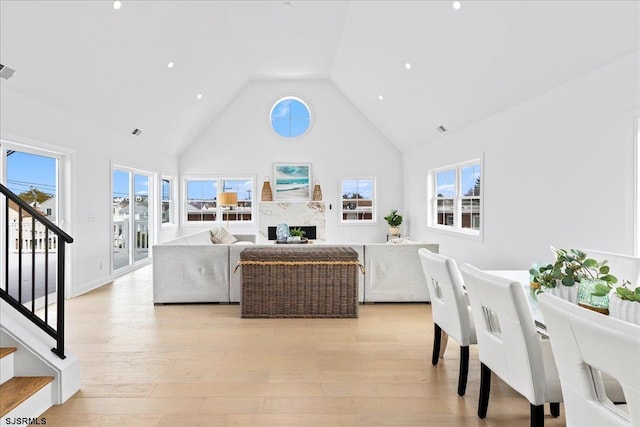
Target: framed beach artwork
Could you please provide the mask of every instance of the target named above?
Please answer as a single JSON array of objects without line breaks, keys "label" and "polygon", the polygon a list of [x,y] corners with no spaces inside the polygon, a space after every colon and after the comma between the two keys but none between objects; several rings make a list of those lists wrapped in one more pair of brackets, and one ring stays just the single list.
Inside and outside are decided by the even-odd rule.
[{"label": "framed beach artwork", "polygon": [[311,163],[276,163],[274,166],[274,200],[282,201],[291,200],[311,200]]}]

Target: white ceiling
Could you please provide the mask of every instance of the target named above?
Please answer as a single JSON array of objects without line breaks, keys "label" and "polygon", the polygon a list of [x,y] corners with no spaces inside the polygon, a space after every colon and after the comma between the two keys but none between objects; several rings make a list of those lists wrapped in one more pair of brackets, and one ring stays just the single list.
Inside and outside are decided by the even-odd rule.
[{"label": "white ceiling", "polygon": [[[17,70],[13,77],[1,86],[127,135],[135,127],[145,130],[142,136],[158,143],[166,152],[179,153],[211,122],[249,81],[260,79],[330,79],[390,141],[403,152],[443,136],[435,130],[441,123],[453,132],[639,49],[640,1],[497,1],[465,0],[459,12],[453,9],[450,1],[300,1],[218,1],[124,1],[121,10],[113,10],[110,1],[26,1],[0,0],[0,63]],[[412,64],[410,71],[404,68],[405,61]],[[172,70],[167,67],[169,60],[176,64]]]}]

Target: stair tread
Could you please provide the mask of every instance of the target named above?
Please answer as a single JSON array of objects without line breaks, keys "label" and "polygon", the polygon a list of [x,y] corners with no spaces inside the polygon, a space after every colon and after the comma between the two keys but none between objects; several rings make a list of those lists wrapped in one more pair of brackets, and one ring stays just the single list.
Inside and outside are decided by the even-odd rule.
[{"label": "stair tread", "polygon": [[15,377],[0,385],[0,417],[4,416],[19,405],[48,384],[53,381],[54,377],[50,376],[39,376],[35,377]]},{"label": "stair tread", "polygon": [[18,350],[17,349],[16,347],[15,347],[1,347],[0,350],[0,359]]}]

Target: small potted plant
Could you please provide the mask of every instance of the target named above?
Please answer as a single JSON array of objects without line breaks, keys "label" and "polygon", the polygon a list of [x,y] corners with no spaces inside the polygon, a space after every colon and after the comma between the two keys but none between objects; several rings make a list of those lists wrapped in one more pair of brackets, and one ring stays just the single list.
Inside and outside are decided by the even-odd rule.
[{"label": "small potted plant", "polygon": [[[609,295],[609,315],[616,318],[640,325],[640,287],[631,288],[631,283],[628,281],[624,281],[622,285],[612,290]],[[605,287],[601,286],[595,290],[600,293],[606,292]]]},{"label": "small potted plant", "polygon": [[599,300],[597,295],[593,295],[597,285],[609,286],[617,282],[617,278],[610,274],[610,269],[606,260],[600,262],[588,257],[585,252],[574,249],[556,249],[552,248],[557,260],[552,264],[546,264],[532,267],[529,271],[531,278],[531,287],[534,295],[543,292],[548,292],[575,303],[580,300],[589,305],[602,306],[607,306],[606,296]]},{"label": "small potted plant", "polygon": [[304,235],[306,234],[305,231],[300,228],[292,228],[289,233],[291,238],[291,240],[301,240]]},{"label": "small potted plant", "polygon": [[399,227],[403,221],[403,217],[397,213],[397,209],[392,209],[388,215],[384,217],[384,218],[390,227],[389,234],[395,236],[399,235]]}]

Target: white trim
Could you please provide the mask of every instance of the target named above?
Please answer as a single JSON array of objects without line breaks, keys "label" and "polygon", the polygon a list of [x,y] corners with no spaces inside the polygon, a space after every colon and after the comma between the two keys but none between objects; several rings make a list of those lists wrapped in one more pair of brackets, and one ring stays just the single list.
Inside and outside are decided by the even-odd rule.
[{"label": "white trim", "polygon": [[[6,148],[34,155],[55,158],[57,162],[56,178],[56,224],[68,234],[73,237],[72,207],[75,202],[72,198],[74,183],[72,179],[73,161],[74,150],[32,139],[5,133],[0,139],[0,152],[3,156],[0,160],[0,182],[6,183],[6,157],[3,152]],[[64,293],[66,298],[71,297],[73,284],[72,272],[73,244],[65,246],[65,274]],[[0,255],[4,257],[4,253],[0,249]],[[4,279],[4,270],[0,268],[3,273],[2,278]],[[0,234],[4,239],[4,234]]]},{"label": "white trim", "polygon": [[217,182],[222,181],[229,181],[248,180],[252,181],[251,200],[251,221],[230,221],[234,227],[254,227],[257,223],[257,207],[256,184],[256,175],[245,174],[239,175],[220,174],[212,175],[183,175],[180,179],[180,209],[179,207],[180,216],[179,223],[181,227],[193,227],[202,226],[209,227],[213,225],[219,226],[227,223],[223,220],[222,207],[216,206],[216,221],[187,221],[187,213],[186,209],[187,197],[187,181],[216,181],[216,194],[221,191],[217,187]]},{"label": "white trim", "polygon": [[[173,175],[161,173],[160,172],[158,182],[158,215],[158,223],[162,229],[167,229],[178,226],[179,222],[178,217],[178,210],[176,204],[179,199],[178,194],[178,190],[179,182],[177,177]],[[170,221],[166,223],[162,222],[162,205],[164,201],[163,196],[163,183],[166,179],[170,182],[170,210],[169,208],[170,216]]]},{"label": "white trim", "polygon": [[[298,140],[306,136],[311,130],[315,121],[315,113],[310,103],[302,96],[298,94],[289,93],[279,96],[272,101],[268,111],[267,118],[267,124],[271,131],[276,135],[281,138],[285,140],[291,140],[293,141]],[[287,99],[292,99],[297,100],[304,104],[309,112],[309,125],[305,131],[301,135],[289,137],[281,135],[275,130],[272,124],[271,119],[271,115],[276,105],[280,102]]]},{"label": "white trim", "polygon": [[634,252],[635,256],[640,256],[640,111],[635,114],[633,126],[634,131],[634,135],[632,139],[634,142],[632,147],[634,155],[633,182],[634,208],[633,220],[634,236]]},{"label": "white trim", "polygon": [[[157,188],[158,174],[146,170],[123,165],[110,160],[109,183],[110,181],[109,206],[110,225],[109,238],[110,268],[111,276],[113,278],[142,266],[152,257],[152,246],[157,240],[157,234],[156,230],[158,230],[157,219],[154,208],[156,205],[155,189]],[[131,174],[131,178],[129,184],[129,194],[132,195],[135,191],[135,175],[140,175],[145,176],[149,179],[147,195],[148,197],[148,229],[150,234],[148,242],[148,255],[146,258],[136,261],[133,256],[134,245],[130,245],[129,264],[117,269],[114,268],[113,246],[113,230],[114,226],[113,215],[113,194],[114,190],[113,181],[113,172],[117,170]],[[133,231],[134,221],[129,221],[130,232],[129,235],[133,240]],[[130,215],[134,213],[130,206]]]},{"label": "white trim", "polygon": [[[484,158],[484,152],[478,158],[446,165],[428,170],[426,182],[427,210],[427,229],[437,231],[481,241],[484,241],[484,208],[485,194],[484,185],[485,181]],[[461,228],[461,204],[464,197],[460,195],[461,191],[461,170],[466,167],[479,164],[480,168],[480,220],[480,230]],[[438,172],[455,170],[455,181],[456,189],[454,199],[454,214],[455,212],[454,222],[455,226],[449,226],[437,224],[434,220],[435,210],[435,177]]]},{"label": "white trim", "polygon": [[[338,195],[339,199],[338,205],[339,207],[339,225],[378,225],[378,208],[377,185],[377,178],[374,176],[349,176],[340,178],[339,183]],[[369,180],[373,182],[372,207],[372,220],[343,220],[343,200],[347,200],[342,198],[343,192],[343,182],[347,180],[355,180],[360,181]]]}]

